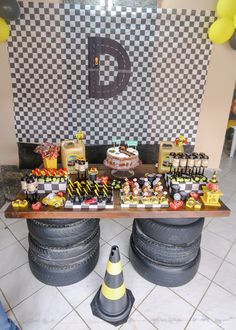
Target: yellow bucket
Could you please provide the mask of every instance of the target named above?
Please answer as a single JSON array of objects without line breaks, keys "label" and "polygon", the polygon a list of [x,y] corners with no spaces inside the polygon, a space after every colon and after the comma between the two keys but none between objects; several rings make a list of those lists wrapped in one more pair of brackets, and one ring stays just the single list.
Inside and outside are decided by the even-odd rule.
[{"label": "yellow bucket", "polygon": [[51,158],[53,159],[45,158],[43,160],[44,168],[49,169],[57,169],[57,158]]}]

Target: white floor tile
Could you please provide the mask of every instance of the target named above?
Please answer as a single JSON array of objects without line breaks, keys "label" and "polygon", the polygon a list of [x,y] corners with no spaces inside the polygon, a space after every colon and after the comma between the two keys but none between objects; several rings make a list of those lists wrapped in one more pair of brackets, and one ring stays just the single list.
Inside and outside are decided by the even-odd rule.
[{"label": "white floor tile", "polygon": [[[108,260],[109,260],[109,256],[111,251],[111,246],[107,243],[101,247],[98,262],[94,270],[95,270],[103,279],[105,274]],[[120,253],[121,260],[122,266],[126,265],[129,261],[125,256]]]},{"label": "white floor tile", "polygon": [[0,212],[0,213],[4,213],[7,208],[8,207],[10,203],[8,202],[7,202],[1,207]]},{"label": "white floor tile", "polygon": [[64,296],[71,304],[74,307],[78,306],[78,305],[90,295],[94,292],[97,291],[102,283],[102,279],[95,272],[91,272],[86,278],[79,282],[72,285],[62,287],[58,287],[59,290]]},{"label": "white floor tile", "polygon": [[32,273],[29,267],[28,263],[27,263],[8,274],[0,279],[0,286],[10,305],[12,309],[23,300],[31,295],[45,285],[37,280]]},{"label": "white floor tile", "polygon": [[26,251],[28,251],[29,247],[28,237],[25,238],[19,242],[22,244]]},{"label": "white floor tile", "polygon": [[218,219],[216,218],[208,225],[207,230],[227,239],[233,242],[236,238],[236,226],[234,226],[229,223],[228,224],[227,218],[223,219]]},{"label": "white floor tile", "polygon": [[187,324],[188,321],[193,313],[194,308],[179,297],[173,292],[167,288],[161,287],[157,287],[152,292],[137,309],[146,317],[160,330],[183,330]]},{"label": "white floor tile", "polygon": [[210,279],[212,279],[215,275],[221,264],[223,260],[202,248],[201,249],[201,260],[199,266],[198,272]]},{"label": "white floor tile", "polygon": [[134,307],[138,306],[148,294],[152,291],[155,286],[154,284],[148,281],[147,281],[138,274],[134,269],[131,263],[128,263],[124,268],[123,270],[125,286],[132,291],[133,294],[135,298]]},{"label": "white floor tile", "polygon": [[235,229],[236,227],[236,212],[232,212],[231,210],[231,213],[229,217],[225,218],[217,218],[220,220],[226,221],[226,223],[232,226],[234,226]]},{"label": "white floor tile", "polygon": [[188,283],[182,286],[170,289],[173,291],[183,298],[195,307],[197,306],[207,289],[210,283],[210,280],[209,280],[201,274],[197,273],[193,279]]},{"label": "white floor tile", "polygon": [[23,219],[22,220],[13,224],[8,227],[18,240],[19,240],[23,239],[28,236],[28,230],[27,226],[26,221],[27,220]]},{"label": "white floor tile", "polygon": [[95,294],[89,297],[81,304],[76,309],[79,314],[86,322],[89,326],[90,330],[114,330],[115,328],[114,326],[104,321],[97,317],[92,314],[91,306],[90,305],[95,295]]},{"label": "white floor tile", "polygon": [[133,224],[133,218],[115,218],[114,221],[118,222],[120,224],[124,227],[127,228]]},{"label": "white floor tile", "polygon": [[[3,294],[1,290],[0,291],[0,301],[2,304],[4,311],[7,312],[10,310],[10,307]],[[1,288],[1,284],[0,286]]]},{"label": "white floor tile", "polygon": [[100,238],[100,247],[102,247],[106,242]]},{"label": "white floor tile", "polygon": [[204,224],[204,228],[205,228],[210,224],[213,219],[214,218],[205,218]]},{"label": "white floor tile", "polygon": [[14,243],[15,241],[16,243],[16,239],[15,238],[9,230],[8,228],[2,228],[4,229],[0,229],[0,250],[5,248]]},{"label": "white floor tile", "polygon": [[24,330],[48,330],[55,326],[59,321],[69,313],[72,309],[71,307],[61,295],[56,288],[47,286],[45,286],[37,292],[17,306],[13,310],[19,322]]},{"label": "white floor tile", "polygon": [[108,242],[112,245],[117,245],[122,253],[128,258],[129,256],[129,251],[130,239],[131,233],[130,231],[126,229],[126,230],[122,232],[114,238]]},{"label": "white floor tile", "polygon": [[111,219],[102,219],[100,220],[101,234],[101,238],[107,242],[111,240],[114,236],[118,235],[120,232],[124,230],[124,227],[119,224]]},{"label": "white floor tile", "polygon": [[236,295],[236,266],[233,265],[225,261],[221,266],[219,270],[214,279],[214,283],[215,282],[232,293]]},{"label": "white floor tile", "polygon": [[22,265],[28,261],[28,256],[24,248],[17,242],[14,243],[8,247],[2,250],[0,250],[0,277],[4,276],[4,275]]},{"label": "white floor tile", "polygon": [[[228,181],[228,177],[227,180],[221,182],[220,185],[220,190],[222,191],[224,195],[223,198],[224,196],[224,201],[226,202],[226,206],[229,199],[230,201],[230,198],[234,195],[235,191],[235,184],[232,184],[232,183]],[[223,180],[225,178],[224,176]]]},{"label": "white floor tile", "polygon": [[209,230],[203,230],[202,235],[201,246],[205,249],[222,258],[224,258],[227,253],[229,250],[232,244],[230,241],[213,233],[208,231]]},{"label": "white floor tile", "polygon": [[193,316],[191,320],[186,329],[187,330],[219,330],[223,328],[221,328],[213,322],[206,316],[200,312],[198,311],[196,311]]},{"label": "white floor tile", "polygon": [[55,330],[87,330],[89,329],[87,325],[85,323],[78,315],[75,311],[73,311],[60,322],[57,326],[52,329]]},{"label": "white floor tile", "polygon": [[0,229],[4,229],[6,226],[4,222],[1,217],[0,215]]},{"label": "white floor tile", "polygon": [[212,283],[206,294],[203,299],[198,308],[202,312],[206,315],[225,330],[236,330],[236,297],[220,287],[216,284]]},{"label": "white floor tile", "polygon": [[149,322],[136,310],[130,316],[127,323],[126,323],[120,328],[123,330],[152,330],[157,329]]},{"label": "white floor tile", "polygon": [[6,226],[10,226],[10,225],[15,223],[18,222],[20,222],[24,219],[18,218],[5,218],[3,215],[3,222],[4,222]]},{"label": "white floor tile", "polygon": [[[231,211],[234,215],[236,212],[236,202],[235,204],[236,200],[236,193],[234,193],[231,197],[227,203],[227,205],[231,210]],[[235,173],[235,178],[236,176],[236,171]],[[236,186],[236,181],[235,184]]]},{"label": "white floor tile", "polygon": [[236,264],[236,244],[235,242],[231,249],[229,253],[226,258],[226,260],[234,264],[235,266]]}]

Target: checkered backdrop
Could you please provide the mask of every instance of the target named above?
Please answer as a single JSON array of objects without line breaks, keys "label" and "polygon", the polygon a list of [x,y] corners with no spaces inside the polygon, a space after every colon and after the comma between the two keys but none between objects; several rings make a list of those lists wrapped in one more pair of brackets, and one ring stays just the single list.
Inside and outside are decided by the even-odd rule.
[{"label": "checkered backdrop", "polygon": [[[21,3],[21,20],[11,21],[11,37],[9,41],[9,52],[13,89],[16,132],[18,141],[36,143],[49,140],[58,142],[63,139],[72,138],[74,133],[79,130],[86,131],[86,144],[110,144],[113,136],[123,139],[135,139],[142,143],[154,143],[164,139],[174,139],[178,133],[184,134],[194,143],[211,50],[211,45],[207,38],[208,25],[214,20],[214,13],[205,11],[180,10],[141,8],[116,7],[109,10],[96,6],[68,4],[39,3],[35,2]],[[124,47],[130,58],[132,74],[128,84],[121,94],[108,99],[89,99],[88,78],[88,36],[107,37],[116,40]],[[118,64],[110,55],[100,57],[100,84],[107,84],[115,79]]]}]

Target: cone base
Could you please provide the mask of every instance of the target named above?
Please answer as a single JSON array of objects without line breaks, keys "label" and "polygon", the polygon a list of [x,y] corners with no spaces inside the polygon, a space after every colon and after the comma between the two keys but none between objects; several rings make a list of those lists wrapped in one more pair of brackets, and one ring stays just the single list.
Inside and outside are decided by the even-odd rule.
[{"label": "cone base", "polygon": [[[115,326],[117,326],[127,322],[135,299],[132,293],[129,289],[126,289],[127,299],[128,302],[125,310],[119,314],[113,315],[109,315],[105,313],[104,312],[100,306],[101,304],[99,300],[100,293],[101,287],[96,294],[91,304],[92,313],[99,318]],[[112,305],[112,300],[111,303]]]}]

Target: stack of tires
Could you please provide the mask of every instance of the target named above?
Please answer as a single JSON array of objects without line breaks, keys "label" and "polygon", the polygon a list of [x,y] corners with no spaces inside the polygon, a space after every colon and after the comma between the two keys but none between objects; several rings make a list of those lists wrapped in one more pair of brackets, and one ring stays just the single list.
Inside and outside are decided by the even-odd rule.
[{"label": "stack of tires", "polygon": [[173,287],[180,286],[190,281],[197,272],[200,260],[200,248],[201,234],[204,222],[204,218],[192,219],[134,219],[132,234],[130,240],[130,258],[131,262],[138,273],[147,280],[160,286]]},{"label": "stack of tires", "polygon": [[99,246],[100,232],[99,219],[47,219],[45,220],[36,219],[27,221],[29,232],[29,264],[32,272],[37,279],[46,284],[56,286],[63,286],[72,284],[81,280],[87,276],[95,268],[99,255]]}]

